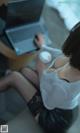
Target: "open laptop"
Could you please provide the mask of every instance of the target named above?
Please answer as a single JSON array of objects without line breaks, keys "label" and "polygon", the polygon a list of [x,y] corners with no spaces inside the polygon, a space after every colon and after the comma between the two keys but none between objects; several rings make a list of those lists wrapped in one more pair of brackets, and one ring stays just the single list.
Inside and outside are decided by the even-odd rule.
[{"label": "open laptop", "polygon": [[41,14],[43,9],[45,0],[20,0],[14,1],[16,0],[9,2],[8,1],[7,10],[7,23],[6,27],[7,27],[5,31],[6,34],[8,39],[13,47],[17,55],[19,55],[36,50],[38,49],[36,45],[35,45],[33,41],[34,37],[37,33],[42,33],[46,35],[47,34],[47,30],[45,26],[44,22],[41,18]]}]

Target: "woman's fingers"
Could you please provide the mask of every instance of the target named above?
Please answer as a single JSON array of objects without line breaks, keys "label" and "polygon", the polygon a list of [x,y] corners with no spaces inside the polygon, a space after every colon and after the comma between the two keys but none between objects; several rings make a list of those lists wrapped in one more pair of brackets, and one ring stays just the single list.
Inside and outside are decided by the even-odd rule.
[{"label": "woman's fingers", "polygon": [[36,44],[40,47],[44,44],[44,38],[42,34],[39,34],[35,36],[35,40],[34,40]]}]

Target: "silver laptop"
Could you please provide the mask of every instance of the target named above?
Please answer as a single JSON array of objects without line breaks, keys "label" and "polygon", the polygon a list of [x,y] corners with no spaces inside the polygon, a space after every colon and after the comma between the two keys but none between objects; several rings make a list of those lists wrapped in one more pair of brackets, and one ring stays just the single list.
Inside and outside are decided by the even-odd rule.
[{"label": "silver laptop", "polygon": [[37,33],[42,33],[46,35],[47,37],[46,33],[47,35],[47,30],[45,26],[44,22],[41,17],[41,15],[44,5],[45,0],[21,0],[15,1],[15,0],[13,1],[8,3],[7,10],[7,23],[6,27],[7,27],[5,31],[6,34],[8,39],[13,47],[17,55],[19,55],[29,52],[34,51],[38,49],[36,45],[35,45],[33,41],[34,37]]}]

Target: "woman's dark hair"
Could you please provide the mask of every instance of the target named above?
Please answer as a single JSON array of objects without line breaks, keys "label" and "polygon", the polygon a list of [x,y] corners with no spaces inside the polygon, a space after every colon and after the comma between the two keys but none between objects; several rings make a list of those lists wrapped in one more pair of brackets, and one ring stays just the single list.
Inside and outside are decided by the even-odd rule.
[{"label": "woman's dark hair", "polygon": [[80,22],[78,23],[74,26],[70,32],[70,33],[68,37],[64,43],[62,47],[62,50],[65,55],[66,56],[70,58],[70,65],[80,70]]}]

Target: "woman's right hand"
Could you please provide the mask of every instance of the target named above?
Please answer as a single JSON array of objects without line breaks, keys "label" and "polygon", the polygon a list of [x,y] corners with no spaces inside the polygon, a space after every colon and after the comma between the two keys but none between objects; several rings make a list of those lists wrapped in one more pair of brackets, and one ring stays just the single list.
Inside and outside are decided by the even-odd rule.
[{"label": "woman's right hand", "polygon": [[42,34],[41,33],[36,35],[34,40],[37,46],[40,48],[45,44],[45,40]]}]

